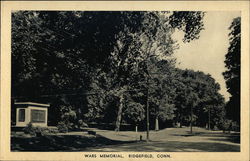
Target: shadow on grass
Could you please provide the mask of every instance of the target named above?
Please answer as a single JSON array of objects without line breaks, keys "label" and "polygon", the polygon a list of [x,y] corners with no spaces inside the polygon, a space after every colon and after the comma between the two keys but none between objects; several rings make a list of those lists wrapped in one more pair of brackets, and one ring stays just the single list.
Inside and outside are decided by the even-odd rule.
[{"label": "shadow on grass", "polygon": [[240,152],[240,146],[238,145],[234,145],[219,143],[198,142],[188,142],[172,141],[168,141],[166,142],[151,142],[147,143],[143,142],[139,143],[124,144],[120,145],[106,146],[100,149],[101,148],[91,148],[86,151],[90,151],[115,152],[132,151],[141,152]]},{"label": "shadow on grass", "polygon": [[75,135],[46,135],[48,136],[34,137],[11,137],[11,150],[14,151],[44,151],[42,152],[51,151],[83,151],[88,148],[91,147],[100,147],[104,145],[111,145],[129,143],[133,143],[130,141],[114,141],[98,135],[96,137],[94,136],[89,137],[85,136]]},{"label": "shadow on grass", "polygon": [[210,138],[210,140],[219,141],[225,141],[235,143],[240,143],[240,135],[232,135],[222,138]]},{"label": "shadow on grass", "polygon": [[235,143],[240,143],[240,133],[230,133],[214,132],[195,132],[192,134],[191,134],[188,132],[181,134],[172,134],[172,136],[182,136],[187,137],[191,136],[208,137],[212,137],[208,140],[221,141],[225,141]]}]

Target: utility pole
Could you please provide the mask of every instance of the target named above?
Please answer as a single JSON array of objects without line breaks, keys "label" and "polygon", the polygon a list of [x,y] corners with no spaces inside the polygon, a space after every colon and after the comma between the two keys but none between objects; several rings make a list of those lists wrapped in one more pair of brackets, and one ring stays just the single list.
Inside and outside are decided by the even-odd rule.
[{"label": "utility pole", "polygon": [[147,118],[147,124],[146,122],[147,126],[146,124],[147,128],[146,141],[149,142],[149,125],[150,127],[149,122],[149,78],[148,63],[148,59],[147,57],[146,61],[147,75],[148,73],[147,79],[147,83],[146,81],[147,85],[147,93],[146,108],[146,118],[147,116],[146,120]]},{"label": "utility pole", "polygon": [[148,49],[152,47],[153,42],[151,42],[149,46],[151,47],[147,47],[146,52],[147,57],[146,58],[144,61],[146,61],[146,65],[147,77],[147,93],[146,108],[147,112],[146,110],[147,128],[147,130],[146,141],[149,142],[149,129],[150,125],[149,120],[149,87],[150,89],[149,84],[149,76],[150,78],[148,67],[148,60],[150,56],[149,55],[149,51]]}]

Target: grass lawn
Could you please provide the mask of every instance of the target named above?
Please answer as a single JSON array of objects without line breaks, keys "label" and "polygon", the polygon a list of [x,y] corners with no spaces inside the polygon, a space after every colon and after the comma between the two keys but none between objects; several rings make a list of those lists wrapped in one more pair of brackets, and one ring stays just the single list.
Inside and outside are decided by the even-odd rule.
[{"label": "grass lawn", "polygon": [[20,132],[17,134],[12,135],[11,140],[11,150],[14,151],[84,151],[91,147],[99,147],[105,145],[111,145],[127,143],[131,143],[131,141],[119,141],[111,140],[107,138],[97,135],[98,136],[89,135],[83,132],[79,132],[65,133],[66,134],[61,133],[53,135],[48,135],[39,137],[29,136],[21,132],[20,134]]},{"label": "grass lawn", "polygon": [[11,150],[14,151],[106,151],[104,152],[113,151],[138,151],[161,152],[186,152],[190,151],[197,152],[240,152],[240,137],[239,133],[222,133],[222,131],[209,131],[205,129],[197,127],[193,128],[193,133],[191,136],[187,127],[185,128],[170,128],[161,130],[156,132],[154,131],[150,131],[150,142],[146,142],[144,141],[138,142],[140,134],[145,141],[146,132],[140,132],[136,133],[132,131],[126,131],[116,132],[108,130],[104,130],[94,129],[98,135],[89,135],[85,132],[72,132],[63,134],[49,135],[38,137],[33,137],[25,135],[22,133],[12,133],[11,142]]}]

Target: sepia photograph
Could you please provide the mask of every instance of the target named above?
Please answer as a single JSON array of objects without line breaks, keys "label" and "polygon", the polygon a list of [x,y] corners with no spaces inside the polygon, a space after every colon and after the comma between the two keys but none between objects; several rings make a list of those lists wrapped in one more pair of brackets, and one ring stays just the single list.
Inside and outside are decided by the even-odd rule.
[{"label": "sepia photograph", "polygon": [[240,12],[162,11],[16,11],[12,13],[11,28],[11,67],[11,151],[140,151],[163,152],[167,151],[178,152],[200,151],[211,152],[240,152],[240,61],[241,21]]},{"label": "sepia photograph", "polygon": [[249,157],[249,47],[249,15],[248,2],[184,2],[126,2],[47,2],[4,2],[1,7],[1,67],[0,152],[0,160],[97,160],[101,159],[130,160],[180,160],[184,161],[195,160],[218,160],[247,161]]}]

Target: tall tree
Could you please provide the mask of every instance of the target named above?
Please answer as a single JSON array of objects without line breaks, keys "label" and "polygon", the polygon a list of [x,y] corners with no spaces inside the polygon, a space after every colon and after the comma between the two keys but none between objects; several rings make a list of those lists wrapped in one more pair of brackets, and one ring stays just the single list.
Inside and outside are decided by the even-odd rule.
[{"label": "tall tree", "polygon": [[241,74],[240,69],[241,47],[241,19],[242,18],[238,17],[234,19],[230,27],[228,28],[232,31],[229,34],[229,46],[228,51],[226,55],[225,65],[227,69],[223,74],[224,78],[225,78],[227,87],[227,91],[231,94],[231,96],[228,103],[227,104],[227,114],[229,118],[235,121],[239,124],[240,124],[240,78]]}]

